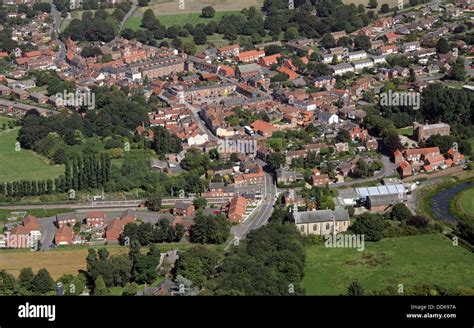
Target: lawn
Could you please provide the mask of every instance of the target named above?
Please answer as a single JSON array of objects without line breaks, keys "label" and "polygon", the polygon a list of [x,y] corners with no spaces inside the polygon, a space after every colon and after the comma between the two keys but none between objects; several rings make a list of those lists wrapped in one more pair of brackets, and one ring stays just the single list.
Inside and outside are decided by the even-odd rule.
[{"label": "lawn", "polygon": [[[239,11],[224,11],[222,12],[217,12],[213,18],[202,18],[200,13],[188,13],[178,14],[162,15],[155,13],[160,23],[165,26],[168,27],[172,25],[179,25],[183,26],[184,24],[189,23],[194,26],[199,23],[203,23],[206,24],[211,21],[219,21],[224,15],[239,14]],[[130,28],[134,30],[139,29],[142,21],[143,10],[139,10],[137,13],[128,18],[124,25],[124,28]]]},{"label": "lawn", "polygon": [[381,290],[391,285],[398,289],[398,284],[403,284],[405,289],[409,286],[424,284],[434,284],[448,288],[454,288],[459,286],[474,287],[474,282],[472,278],[474,270],[474,255],[461,246],[453,246],[451,242],[439,234],[385,239],[378,242],[366,242],[364,251],[359,252],[355,249],[341,248],[325,248],[324,244],[308,246],[307,251],[305,274],[303,285],[308,295],[339,295],[347,293],[347,288],[351,282],[358,280],[367,291]]},{"label": "lawn", "polygon": [[0,132],[0,182],[34,179],[44,179],[55,178],[63,173],[64,169],[62,165],[49,165],[45,159],[36,154],[32,151],[22,149],[18,151],[16,147],[18,132],[18,128]]},{"label": "lawn", "polygon": [[[13,119],[8,117],[2,116],[0,116],[0,129],[4,123],[8,125],[9,122],[12,121],[13,121]],[[0,134],[2,131],[3,130],[0,130]]]},{"label": "lawn", "polygon": [[397,129],[398,134],[403,135],[409,137],[411,137],[413,134],[413,127],[407,127],[403,128]]},{"label": "lawn", "polygon": [[470,188],[466,190],[461,192],[458,197],[458,201],[461,209],[463,211],[470,217],[474,217],[474,188]]},{"label": "lawn", "polygon": [[[86,270],[86,259],[88,252],[88,246],[64,246],[56,249],[42,252],[33,252],[24,249],[12,250],[0,250],[0,268],[5,270],[17,277],[22,267],[31,267],[34,272],[42,268],[46,268],[54,279],[60,278],[63,274],[76,274],[81,270]],[[180,243],[172,243],[158,244],[158,248],[162,253],[173,249],[185,250],[194,245],[186,241]],[[112,244],[106,246],[111,256],[115,255],[128,253],[128,247]],[[209,247],[215,247],[218,251],[223,251],[223,245],[216,246],[210,244]],[[141,252],[146,252],[147,248],[143,247]],[[95,248],[105,247],[103,246],[97,246]]]},{"label": "lawn", "polygon": [[180,6],[180,0],[152,0],[147,7],[139,8],[139,11],[143,13],[146,9],[150,8],[154,9],[155,15],[165,15],[187,13],[201,13],[202,7],[211,6],[216,10],[216,14],[222,12],[237,11],[254,6],[257,8],[261,8],[263,4],[264,0],[241,0],[237,1],[229,0],[184,0],[184,8]]}]

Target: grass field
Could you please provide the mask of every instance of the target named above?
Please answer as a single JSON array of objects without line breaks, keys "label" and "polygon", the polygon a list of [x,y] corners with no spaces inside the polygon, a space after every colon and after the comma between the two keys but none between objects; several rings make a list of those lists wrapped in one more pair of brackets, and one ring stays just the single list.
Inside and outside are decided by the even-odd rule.
[{"label": "grass field", "polygon": [[365,251],[359,252],[355,249],[339,248],[326,248],[322,245],[312,245],[307,248],[305,275],[303,285],[308,295],[339,295],[347,293],[347,288],[351,282],[357,280],[362,284],[366,291],[371,291],[384,289],[390,285],[396,287],[402,283],[405,287],[422,284],[434,284],[448,288],[454,288],[459,286],[474,287],[472,277],[474,270],[474,255],[461,246],[453,246],[451,242],[439,234],[429,235],[385,239],[378,242],[365,242]]},{"label": "grass field", "polygon": [[401,135],[408,136],[406,137],[411,137],[413,134],[413,127],[405,127],[407,128],[403,128],[397,129],[397,132]]},{"label": "grass field", "polygon": [[466,213],[468,217],[474,217],[474,188],[470,188],[464,191],[463,191],[459,194],[458,199],[459,205],[461,210]]},{"label": "grass field", "polygon": [[62,174],[64,170],[62,165],[51,165],[47,164],[45,159],[31,151],[22,149],[20,151],[16,151],[16,145],[18,133],[18,128],[0,132],[0,182],[34,179],[45,179],[54,178]]},{"label": "grass field", "polygon": [[[43,252],[33,252],[24,249],[18,250],[0,250],[0,269],[3,269],[17,277],[22,267],[31,267],[34,272],[42,268],[46,268],[54,279],[60,278],[63,274],[76,274],[81,270],[86,270],[86,259],[89,247],[85,246],[67,246],[56,249]],[[194,245],[186,241],[180,243],[158,244],[158,247],[162,253],[173,249],[185,250]],[[116,245],[108,245],[107,248],[111,256],[121,254],[128,253],[128,247]],[[222,251],[224,246],[219,246],[209,245],[209,247],[216,247],[217,250]],[[142,252],[146,252],[147,248],[142,248]],[[95,247],[100,249],[100,246]]]},{"label": "grass field", "polygon": [[[155,13],[160,23],[165,26],[168,27],[172,25],[180,25],[182,26],[187,23],[194,25],[201,23],[207,24],[211,21],[219,21],[223,16],[235,14],[239,14],[239,11],[224,11],[220,12],[217,12],[213,18],[202,18],[200,13],[194,13],[172,14],[160,15],[159,13]],[[142,20],[143,10],[138,10],[135,14],[129,17],[124,24],[124,28],[130,28],[136,30],[140,28]]]},{"label": "grass field", "polygon": [[216,13],[228,11],[238,11],[253,6],[260,8],[263,4],[264,0],[241,0],[237,1],[229,0],[184,0],[184,9],[180,8],[180,0],[152,0],[147,7],[140,8],[138,11],[143,13],[146,9],[150,8],[154,9],[155,15],[163,15],[187,13],[201,13],[202,7],[211,6],[215,9]]}]

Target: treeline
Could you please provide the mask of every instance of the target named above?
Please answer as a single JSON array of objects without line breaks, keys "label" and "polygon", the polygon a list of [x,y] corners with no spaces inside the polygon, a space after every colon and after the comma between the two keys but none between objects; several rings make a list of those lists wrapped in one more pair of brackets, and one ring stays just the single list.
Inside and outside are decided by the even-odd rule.
[{"label": "treeline", "polygon": [[130,243],[130,249],[128,254],[109,256],[109,252],[106,248],[102,248],[97,251],[94,249],[89,249],[86,260],[87,264],[87,270],[86,274],[87,280],[87,285],[91,288],[93,296],[101,296],[108,295],[110,291],[109,287],[125,287],[125,291],[135,289],[135,291],[126,293],[131,296],[136,295],[136,290],[137,284],[152,283],[157,279],[158,275],[157,267],[160,262],[160,251],[157,246],[153,244],[149,246],[149,250],[145,255],[140,252],[140,244],[136,239]]},{"label": "treeline", "polygon": [[179,242],[184,235],[185,229],[182,224],[177,224],[174,227],[168,219],[161,219],[158,223],[154,224],[147,222],[139,224],[131,223],[125,225],[124,230],[120,237],[121,244],[129,243],[132,241],[138,241],[141,246],[147,246],[152,243],[173,242]]},{"label": "treeline", "polygon": [[47,117],[43,117],[35,110],[30,110],[23,118],[18,140],[23,148],[30,149],[34,149],[35,144],[42,139],[46,137],[51,133],[57,134],[64,143],[71,146],[76,145],[81,143],[83,138],[96,136],[103,137],[113,137],[117,135],[132,139],[134,136],[132,132],[139,126],[143,124],[148,124],[149,120],[147,113],[150,105],[146,102],[143,96],[136,95],[129,98],[127,89],[119,90],[115,88],[100,88],[92,90],[95,94],[96,103],[94,109],[82,109],[86,112],[83,117],[76,113],[62,113]]},{"label": "treeline", "polygon": [[40,269],[35,275],[30,267],[21,268],[18,279],[4,270],[0,270],[0,296],[18,296],[41,295],[47,295],[54,291],[55,286],[54,281],[46,269]]},{"label": "treeline", "polygon": [[287,296],[304,294],[304,290],[301,289],[300,285],[304,275],[305,255],[305,250],[302,237],[293,224],[270,223],[257,230],[251,231],[245,239],[239,242],[239,246],[232,248],[229,254],[213,274],[214,278],[207,282],[208,292],[215,295],[258,295]]},{"label": "treeline", "polygon": [[110,159],[105,153],[98,157],[91,155],[78,156],[71,160],[66,161],[64,174],[54,179],[36,180],[28,180],[0,183],[0,196],[13,197],[38,196],[48,194],[68,192],[70,190],[78,191],[104,188],[110,177],[111,163]]},{"label": "treeline", "polygon": [[110,14],[104,9],[99,9],[94,13],[91,11],[84,12],[81,19],[73,19],[61,35],[64,39],[70,37],[73,41],[99,41],[108,42],[115,38],[115,36],[119,34],[120,28],[120,23],[127,12],[117,7],[114,12]]}]

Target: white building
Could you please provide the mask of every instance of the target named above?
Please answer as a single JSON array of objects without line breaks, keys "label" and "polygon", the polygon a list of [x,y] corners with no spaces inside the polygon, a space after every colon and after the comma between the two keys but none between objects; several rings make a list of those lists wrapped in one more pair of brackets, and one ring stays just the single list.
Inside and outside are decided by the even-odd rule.
[{"label": "white building", "polygon": [[334,71],[334,74],[337,75],[341,75],[345,74],[349,72],[354,72],[354,66],[348,63],[342,63],[340,64],[331,66]]},{"label": "white building", "polygon": [[364,51],[354,51],[356,52],[352,52],[348,53],[347,57],[349,61],[355,61],[368,58],[367,57],[367,53]]},{"label": "white building", "polygon": [[353,62],[352,65],[353,65],[355,70],[357,71],[361,70],[365,68],[371,68],[374,66],[374,62],[370,59],[365,59],[355,62]]}]

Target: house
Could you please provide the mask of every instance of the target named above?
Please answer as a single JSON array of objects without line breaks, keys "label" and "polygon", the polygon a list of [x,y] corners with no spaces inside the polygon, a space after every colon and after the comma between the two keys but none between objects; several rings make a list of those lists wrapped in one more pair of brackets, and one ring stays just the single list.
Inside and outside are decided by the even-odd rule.
[{"label": "house", "polygon": [[265,51],[263,50],[250,50],[252,51],[240,52],[236,57],[236,59],[241,62],[249,62],[256,61],[260,58],[265,56]]},{"label": "house", "polygon": [[85,223],[89,226],[93,227],[102,226],[105,224],[106,217],[106,213],[102,211],[90,211],[92,212],[87,212],[85,216]]},{"label": "house", "polygon": [[374,62],[370,59],[363,59],[361,60],[352,62],[353,67],[354,65],[354,70],[359,71],[364,69],[365,68],[371,68],[374,66]]},{"label": "house", "polygon": [[323,112],[318,113],[318,121],[323,124],[334,124],[338,123],[339,119],[338,115],[330,112],[325,111],[321,111]]},{"label": "house", "polygon": [[387,194],[385,195],[370,195],[366,197],[366,207],[372,212],[384,212],[392,208],[395,204],[399,203],[403,203],[404,198],[399,196],[401,194]]},{"label": "house", "polygon": [[336,80],[334,77],[328,76],[320,76],[316,78],[315,78],[313,82],[314,82],[314,87],[319,88],[326,88],[326,90],[330,90],[331,89],[335,86],[336,82]]},{"label": "house", "polygon": [[434,135],[449,136],[450,134],[450,125],[445,123],[427,124],[419,124],[418,122],[414,122],[414,135],[417,141],[423,141]]},{"label": "house", "polygon": [[401,48],[400,48],[404,53],[408,52],[412,52],[420,50],[420,45],[419,41],[413,41],[411,42],[406,42],[402,43]]},{"label": "house", "polygon": [[259,134],[264,137],[271,137],[272,133],[278,130],[278,128],[271,124],[262,120],[257,120],[250,124],[253,131]]},{"label": "house", "polygon": [[434,169],[438,169],[439,168],[445,164],[445,160],[444,156],[440,154],[440,155],[429,156],[425,156],[424,159],[425,163]]},{"label": "house", "polygon": [[286,170],[282,168],[276,170],[277,182],[280,184],[286,184],[304,180],[304,178],[303,174]]},{"label": "house", "polygon": [[422,148],[406,149],[405,152],[405,157],[407,161],[412,162],[417,162],[421,160],[422,156],[426,158],[427,157],[432,157],[440,155],[440,149],[437,147],[430,147],[426,148]]},{"label": "house", "polygon": [[381,55],[385,55],[394,54],[398,53],[398,47],[395,45],[385,45],[387,46],[383,46],[377,49],[377,54]]},{"label": "house", "polygon": [[412,175],[413,171],[413,170],[410,164],[406,161],[402,161],[398,167],[397,169],[403,178],[407,177]]},{"label": "house", "polygon": [[41,228],[37,218],[31,215],[27,215],[22,221],[22,223],[21,223],[29,233],[30,236],[38,240],[41,236]]},{"label": "house", "polygon": [[395,19],[392,17],[384,17],[376,20],[373,25],[376,28],[383,29],[387,29],[391,27],[395,24]]},{"label": "house", "polygon": [[245,65],[239,65],[237,69],[237,77],[243,79],[251,77],[262,73],[262,66],[255,64],[247,64]]},{"label": "house", "polygon": [[282,57],[281,56],[278,52],[277,54],[272,55],[259,58],[258,63],[259,64],[263,66],[267,66],[267,67],[278,63],[278,58]]},{"label": "house", "polygon": [[349,52],[347,56],[347,59],[350,61],[357,61],[362,59],[366,59],[367,57],[367,52],[363,51],[356,51],[354,52]]},{"label": "house", "polygon": [[195,208],[193,204],[188,202],[181,201],[177,201],[175,205],[173,210],[173,214],[176,215],[186,217],[192,217],[195,211]]},{"label": "house", "polygon": [[252,173],[247,173],[239,175],[234,176],[234,182],[236,186],[243,186],[260,185],[264,183],[264,174],[263,170],[259,165],[258,168],[256,172]]},{"label": "house", "polygon": [[330,33],[332,37],[333,37],[335,41],[337,41],[341,38],[347,36],[347,33],[344,31],[336,31],[338,32],[334,32]]},{"label": "house", "polygon": [[237,195],[232,198],[229,204],[229,207],[227,216],[229,220],[229,221],[239,223],[243,222],[245,214],[246,204],[246,200],[244,197]]},{"label": "house", "polygon": [[222,47],[218,49],[218,54],[223,57],[234,56],[234,57],[239,55],[240,50],[240,46],[236,44],[232,44],[234,45],[230,45]]},{"label": "house", "polygon": [[452,162],[456,165],[458,165],[464,162],[464,155],[460,153],[455,149],[454,148],[450,148],[448,151],[448,158],[452,160]]},{"label": "house", "polygon": [[331,67],[333,70],[335,75],[343,75],[349,72],[354,72],[354,66],[348,63],[342,63],[340,64],[339,64],[331,66]]},{"label": "house", "polygon": [[388,32],[383,35],[383,39],[386,43],[390,44],[392,43],[396,43],[397,39],[397,35],[395,33],[391,32]]},{"label": "house", "polygon": [[162,160],[155,159],[151,159],[150,162],[150,169],[153,171],[165,172],[166,171],[168,167],[168,163],[166,161]]},{"label": "house", "polygon": [[398,149],[394,152],[393,156],[395,165],[396,164],[397,165],[403,162],[404,162],[404,160],[403,153],[399,150]]},{"label": "house", "polygon": [[312,174],[310,181],[312,186],[325,186],[331,182],[331,179],[330,179],[328,174]]},{"label": "house", "polygon": [[72,245],[73,243],[73,230],[70,226],[66,225],[64,225],[59,228],[56,232],[54,238],[54,242],[57,246],[66,245]]},{"label": "house", "polygon": [[313,234],[318,235],[327,235],[335,233],[346,232],[350,224],[349,219],[349,215],[347,210],[315,210],[317,211],[293,212],[292,215],[296,226],[302,235],[309,235]]},{"label": "house", "polygon": [[365,146],[368,151],[376,151],[378,148],[378,142],[377,140],[372,138],[366,141]]},{"label": "house", "polygon": [[77,218],[75,213],[73,212],[69,212],[71,213],[61,213],[56,215],[56,226],[59,228],[65,225],[73,226],[79,221]]},{"label": "house", "polygon": [[352,141],[358,140],[363,141],[364,141],[367,139],[368,135],[368,131],[359,127],[354,127],[349,131],[349,135]]}]

